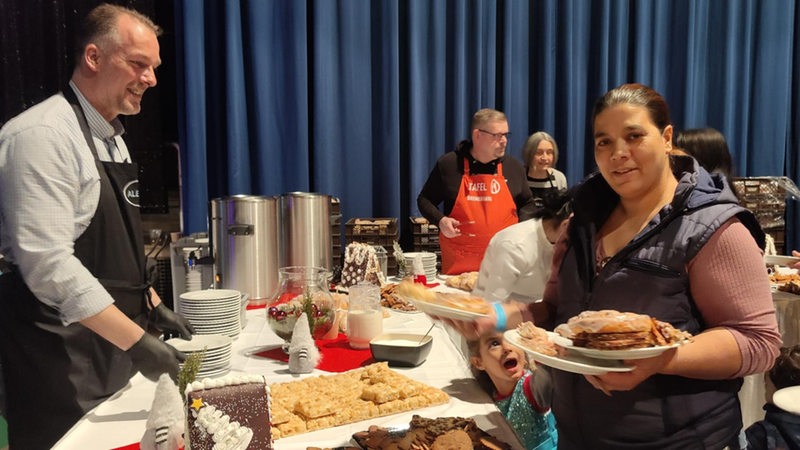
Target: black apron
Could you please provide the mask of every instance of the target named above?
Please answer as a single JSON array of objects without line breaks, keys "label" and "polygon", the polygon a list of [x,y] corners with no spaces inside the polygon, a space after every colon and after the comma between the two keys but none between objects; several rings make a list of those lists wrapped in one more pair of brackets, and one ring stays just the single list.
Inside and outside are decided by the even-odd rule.
[{"label": "black apron", "polygon": [[[0,352],[7,393],[7,417],[11,449],[48,449],[88,411],[126,385],[132,373],[131,361],[127,354],[80,324],[63,325],[55,309],[39,301],[26,285],[17,270],[0,275]],[[143,327],[146,323],[146,297],[149,286],[145,281],[145,259],[138,200],[137,165],[100,161],[87,121],[74,92],[68,85],[62,92],[74,109],[85,138],[94,155],[101,185],[99,203],[89,226],[75,242],[74,253],[86,268],[95,276],[114,298],[116,307]]]}]

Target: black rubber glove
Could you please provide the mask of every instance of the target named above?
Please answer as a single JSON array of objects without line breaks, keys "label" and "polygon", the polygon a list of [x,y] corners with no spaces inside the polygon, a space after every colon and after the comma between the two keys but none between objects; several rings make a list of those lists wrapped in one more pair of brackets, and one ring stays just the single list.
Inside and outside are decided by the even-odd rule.
[{"label": "black rubber glove", "polygon": [[145,332],[140,340],[127,350],[127,353],[131,358],[134,368],[140,372],[147,378],[153,381],[157,381],[159,376],[163,373],[168,373],[171,378],[176,382],[179,369],[179,362],[186,361],[186,355],[146,332]]},{"label": "black rubber glove", "polygon": [[188,340],[192,340],[192,335],[195,331],[190,322],[185,318],[169,309],[164,303],[161,303],[151,310],[148,318],[149,322],[159,330],[165,333],[172,333],[179,334],[182,339]]}]

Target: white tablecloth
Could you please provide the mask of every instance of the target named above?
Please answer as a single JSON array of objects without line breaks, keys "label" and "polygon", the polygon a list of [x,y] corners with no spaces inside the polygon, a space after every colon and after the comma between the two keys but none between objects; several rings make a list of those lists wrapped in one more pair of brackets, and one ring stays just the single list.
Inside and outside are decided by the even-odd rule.
[{"label": "white tablecloth", "polygon": [[[452,397],[448,404],[413,411],[285,438],[275,441],[276,450],[304,450],[307,446],[336,447],[351,444],[350,437],[354,432],[365,430],[370,425],[405,425],[415,413],[430,418],[452,416],[473,417],[481,428],[518,448],[522,448],[513,432],[492,402],[488,394],[481,390],[472,377],[466,362],[441,326],[437,325],[432,331],[433,348],[426,361],[416,368],[394,368],[398,372],[416,380],[445,390]],[[137,374],[125,388],[89,413],[56,444],[55,450],[74,450],[111,449],[138,442],[143,435],[156,384]],[[268,383],[291,381],[299,377],[289,373],[285,363],[252,355],[265,349],[277,346],[282,342],[266,324],[265,310],[249,310],[247,325],[234,345],[233,371],[268,375]],[[384,319],[384,332],[424,333],[432,323],[426,315],[392,312],[389,318]],[[328,372],[316,371],[306,376],[322,375]]]}]

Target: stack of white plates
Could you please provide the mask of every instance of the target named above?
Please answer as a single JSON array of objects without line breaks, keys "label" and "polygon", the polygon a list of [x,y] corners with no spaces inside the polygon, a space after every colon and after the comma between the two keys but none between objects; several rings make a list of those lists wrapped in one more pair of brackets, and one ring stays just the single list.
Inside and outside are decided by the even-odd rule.
[{"label": "stack of white plates", "polygon": [[232,345],[232,340],[229,336],[209,334],[210,335],[194,335],[191,341],[187,341],[179,338],[173,338],[165,342],[188,356],[192,354],[206,351],[197,375],[197,379],[207,378],[219,376],[226,374],[230,370],[232,353],[231,349]]},{"label": "stack of white plates", "polygon": [[234,338],[238,337],[241,331],[241,325],[242,297],[240,291],[224,289],[213,289],[188,292],[181,294],[177,303],[177,311],[191,322],[197,334],[203,335],[212,334],[222,334]]},{"label": "stack of white plates", "polygon": [[435,253],[429,252],[404,252],[405,262],[405,267],[408,273],[400,273],[397,275],[401,278],[408,275],[413,275],[414,260],[419,256],[422,262],[424,272],[428,281],[431,282],[435,277],[437,272],[436,268],[437,258]]}]

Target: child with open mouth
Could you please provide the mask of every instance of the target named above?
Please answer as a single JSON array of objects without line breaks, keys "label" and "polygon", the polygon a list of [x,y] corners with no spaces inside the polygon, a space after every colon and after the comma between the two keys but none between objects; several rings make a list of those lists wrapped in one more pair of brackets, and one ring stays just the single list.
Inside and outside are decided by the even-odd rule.
[{"label": "child with open mouth", "polygon": [[479,338],[468,342],[471,368],[476,380],[490,395],[525,447],[530,450],[545,450],[556,449],[558,441],[554,418],[550,411],[550,400],[553,393],[549,375],[545,369],[529,368],[527,358],[522,350],[504,341],[502,331],[489,331]]}]

